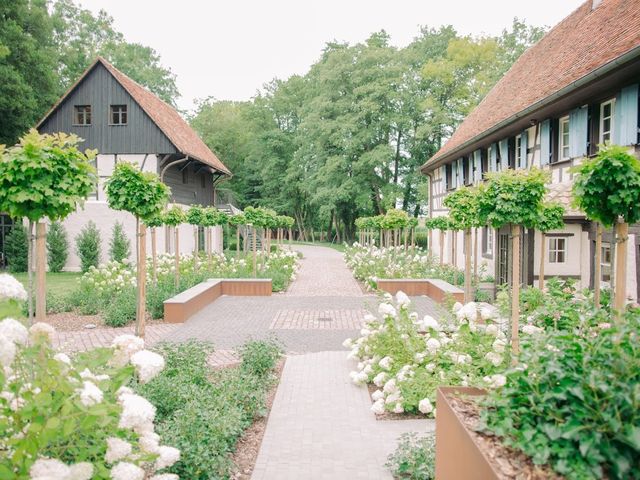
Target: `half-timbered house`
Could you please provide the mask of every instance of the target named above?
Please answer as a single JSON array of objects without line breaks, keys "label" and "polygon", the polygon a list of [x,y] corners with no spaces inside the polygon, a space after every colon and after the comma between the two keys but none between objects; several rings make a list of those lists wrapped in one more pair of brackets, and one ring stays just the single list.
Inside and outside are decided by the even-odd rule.
[{"label": "half-timbered house", "polygon": [[[563,203],[566,208],[564,228],[546,234],[545,277],[575,278],[585,287],[594,285],[595,225],[571,205],[572,167],[586,157],[595,155],[601,145],[607,142],[625,146],[635,155],[639,155],[640,0],[588,0],[551,30],[536,44],[526,51],[476,108],[461,124],[440,150],[421,167],[430,180],[430,198],[429,211],[431,216],[445,215],[447,211],[442,202],[446,195],[460,186],[481,183],[485,173],[511,168],[522,169],[535,166],[551,171],[550,197]],[[496,230],[487,227],[478,230],[478,256],[489,274],[500,284],[509,282],[508,259],[511,253],[508,228]],[[528,229],[522,239],[522,283],[531,284],[538,278],[540,243],[542,239],[540,232]],[[629,237],[627,293],[629,298],[636,299],[640,296],[640,228],[635,224]],[[463,268],[462,233],[449,233],[445,238],[445,261]],[[609,281],[611,252],[611,232],[604,235],[602,262],[603,281]],[[439,252],[439,235],[434,235],[434,251]]]}]

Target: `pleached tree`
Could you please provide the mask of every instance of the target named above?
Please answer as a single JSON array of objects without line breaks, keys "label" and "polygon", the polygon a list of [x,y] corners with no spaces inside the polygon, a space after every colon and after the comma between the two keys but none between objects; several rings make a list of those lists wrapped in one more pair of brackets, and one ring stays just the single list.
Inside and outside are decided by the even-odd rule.
[{"label": "pleached tree", "polygon": [[181,224],[185,223],[186,217],[184,210],[181,207],[174,205],[163,214],[163,223],[168,226],[172,227],[174,230],[174,270],[175,288],[178,289],[180,282],[180,256],[179,233],[179,228]]},{"label": "pleached tree", "polygon": [[486,174],[487,181],[478,187],[480,191],[478,199],[478,210],[481,221],[494,228],[510,225],[512,241],[511,290],[512,295],[511,314],[511,344],[514,361],[519,352],[519,322],[520,308],[519,304],[521,279],[521,256],[520,251],[522,227],[535,228],[543,208],[544,197],[547,191],[546,182],[549,178],[548,173],[538,169],[534,168],[529,170],[507,170]]},{"label": "pleached tree", "polygon": [[465,268],[464,294],[465,302],[471,302],[473,299],[472,282],[472,252],[471,237],[472,229],[481,225],[478,202],[479,192],[477,188],[469,187],[462,187],[448,195],[444,200],[444,204],[449,210],[449,215],[451,222],[464,232]]},{"label": "pleached tree", "polygon": [[193,255],[194,271],[197,271],[199,267],[200,245],[199,246],[200,234],[199,236],[200,227],[203,227],[205,223],[205,212],[202,206],[198,205],[191,205],[186,214],[186,221],[193,226],[194,242]]},{"label": "pleached tree", "polygon": [[137,235],[137,298],[136,321],[136,335],[144,338],[145,332],[146,300],[146,221],[154,219],[161,213],[169,198],[170,190],[165,184],[161,182],[157,174],[149,172],[142,172],[138,166],[127,162],[119,162],[114,169],[113,173],[106,183],[106,190],[109,207],[115,210],[127,211],[135,216]]},{"label": "pleached tree", "polygon": [[153,217],[146,220],[147,227],[149,227],[151,235],[151,245],[152,267],[152,279],[154,286],[157,282],[157,228],[158,228],[164,225],[164,220],[161,212]]},{"label": "pleached tree", "polygon": [[586,160],[573,171],[577,174],[573,184],[573,194],[576,205],[586,213],[587,217],[607,227],[615,226],[615,237],[611,247],[613,252],[615,244],[615,285],[613,307],[620,319],[626,303],[627,249],[629,225],[640,221],[640,160],[629,153],[628,149],[614,145],[600,146],[599,154],[591,160]]},{"label": "pleached tree", "polygon": [[29,294],[28,301],[29,321],[33,320],[32,299],[33,281],[33,224],[36,228],[36,321],[44,321],[46,314],[46,224],[43,220],[57,221],[65,218],[77,208],[88,196],[95,187],[96,178],[95,171],[90,162],[95,157],[96,151],[81,152],[78,148],[81,139],[74,135],[69,136],[63,133],[52,135],[41,135],[35,130],[30,130],[15,147],[6,149],[0,144],[0,210],[6,213],[13,218],[21,220],[26,218],[29,222],[28,237],[28,262]]}]

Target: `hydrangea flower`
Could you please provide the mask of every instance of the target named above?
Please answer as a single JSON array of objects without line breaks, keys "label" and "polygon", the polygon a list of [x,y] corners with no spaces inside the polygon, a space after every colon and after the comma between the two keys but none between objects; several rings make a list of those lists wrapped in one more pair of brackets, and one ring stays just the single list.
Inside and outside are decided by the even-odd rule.
[{"label": "hydrangea flower", "polygon": [[144,348],[144,341],[142,338],[129,334],[124,334],[114,338],[112,342],[112,346],[114,349],[114,354],[111,363],[117,367],[121,367],[125,365],[129,362],[132,355]]},{"label": "hydrangea flower", "polygon": [[105,455],[105,461],[108,463],[114,463],[127,457],[131,454],[132,450],[132,445],[128,442],[119,438],[113,437],[107,438],[107,451]]},{"label": "hydrangea flower", "polygon": [[122,410],[119,425],[120,428],[128,428],[132,429],[138,427],[146,425],[144,424],[152,423],[155,417],[156,409],[149,401],[139,395],[128,393],[124,393],[119,396],[119,402],[122,406]]},{"label": "hydrangea flower", "polygon": [[526,325],[522,327],[522,332],[529,335],[533,335],[541,333],[544,331],[542,328],[534,326],[535,325]]},{"label": "hydrangea flower", "polygon": [[393,364],[393,360],[391,357],[387,356],[386,356],[378,362],[378,365],[382,368],[386,370],[389,370],[391,367],[392,362]]},{"label": "hydrangea flower", "polygon": [[4,335],[0,333],[0,366],[6,367],[10,367],[13,362],[15,358],[16,352],[16,348],[15,344],[11,341]]},{"label": "hydrangea flower", "polygon": [[130,359],[135,368],[141,383],[146,383],[158,375],[165,367],[165,362],[163,357],[157,353],[146,350],[142,350],[133,354]]},{"label": "hydrangea flower", "polygon": [[20,282],[11,275],[4,273],[0,274],[0,300],[7,299],[11,299],[19,301],[23,301],[27,300],[27,293],[24,287],[21,282]]},{"label": "hydrangea flower", "polygon": [[84,406],[89,407],[102,402],[103,400],[103,393],[93,382],[84,380],[83,384],[83,388],[76,391],[80,396],[80,401]]},{"label": "hydrangea flower", "polygon": [[158,452],[158,457],[155,464],[156,469],[159,470],[169,467],[179,460],[180,456],[180,451],[174,447],[166,446],[160,446]]},{"label": "hydrangea flower", "polygon": [[411,301],[409,297],[402,291],[398,291],[396,294],[396,301],[400,308],[406,308],[410,305]]},{"label": "hydrangea flower", "polygon": [[131,463],[125,462],[121,462],[116,464],[111,471],[111,478],[114,480],[143,480],[145,475],[145,471],[141,468]]},{"label": "hydrangea flower", "polygon": [[424,414],[428,414],[433,412],[433,406],[431,402],[428,398],[423,398],[425,399],[420,400],[418,407],[419,411]]},{"label": "hydrangea flower", "polygon": [[381,303],[379,306],[379,313],[384,316],[387,317],[396,317],[397,313],[396,309],[390,304],[388,303]]},{"label": "hydrangea flower", "polygon": [[23,324],[16,320],[11,318],[6,318],[0,322],[0,335],[2,335],[8,340],[14,343],[22,344],[26,344],[28,337],[28,330]]},{"label": "hydrangea flower", "polygon": [[53,340],[55,335],[55,331],[53,327],[49,324],[42,322],[37,322],[29,328],[29,336],[32,341],[36,342],[41,340],[51,343]]}]

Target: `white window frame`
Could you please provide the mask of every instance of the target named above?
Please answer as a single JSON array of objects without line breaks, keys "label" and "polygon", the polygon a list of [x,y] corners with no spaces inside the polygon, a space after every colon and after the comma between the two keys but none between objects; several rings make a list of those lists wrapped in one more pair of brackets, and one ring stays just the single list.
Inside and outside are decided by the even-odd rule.
[{"label": "white window frame", "polygon": [[[600,104],[600,110],[599,133],[599,144],[603,144],[607,141],[611,142],[615,126],[614,124],[615,108],[615,98],[613,98]],[[610,120],[609,121],[608,139],[605,140],[604,135],[605,137],[604,124],[605,118]],[[610,116],[604,118],[604,110],[607,105],[611,105],[610,112]]]},{"label": "white window frame", "polygon": [[493,253],[494,243],[494,232],[492,228],[487,226],[486,231],[487,236],[486,243],[486,249],[484,253],[487,254],[491,254]]},{"label": "white window frame", "polygon": [[514,169],[518,169],[519,165],[522,165],[522,147],[521,149],[522,141],[522,134],[515,136],[515,162]]},{"label": "white window frame", "polygon": [[[566,116],[559,119],[559,154],[560,160],[568,160],[571,158],[570,143],[570,116]],[[565,156],[565,149],[567,153]],[[565,140],[565,135],[566,137],[566,143]]]},{"label": "white window frame", "polygon": [[[567,262],[567,237],[548,237],[548,262],[551,264],[563,264]],[[560,254],[562,254],[562,261],[559,260]],[[560,248],[560,241],[562,241],[562,248]]]}]

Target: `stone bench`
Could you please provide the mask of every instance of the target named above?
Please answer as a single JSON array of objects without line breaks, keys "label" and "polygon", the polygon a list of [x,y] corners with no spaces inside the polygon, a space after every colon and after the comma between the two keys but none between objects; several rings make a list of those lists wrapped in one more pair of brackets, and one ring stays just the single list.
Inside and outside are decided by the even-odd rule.
[{"label": "stone bench", "polygon": [[464,302],[464,291],[461,289],[441,279],[377,279],[377,285],[379,289],[392,294],[396,294],[399,290],[410,296],[414,296],[425,295],[440,303],[442,303],[449,295],[459,302]]},{"label": "stone bench", "polygon": [[170,323],[182,323],[199,311],[213,302],[222,295],[241,296],[270,296],[272,292],[272,279],[234,279],[210,279],[194,286],[164,301],[164,321]]}]

